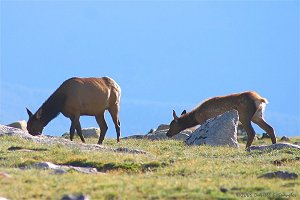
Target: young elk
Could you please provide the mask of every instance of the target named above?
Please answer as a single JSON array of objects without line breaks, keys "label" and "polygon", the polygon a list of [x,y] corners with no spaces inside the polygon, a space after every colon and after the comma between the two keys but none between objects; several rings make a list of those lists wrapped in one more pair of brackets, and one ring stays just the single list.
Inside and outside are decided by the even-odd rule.
[{"label": "young elk", "polygon": [[232,94],[230,95],[211,98],[205,101],[190,112],[183,111],[182,115],[178,117],[173,109],[173,116],[174,118],[170,124],[170,128],[166,136],[171,137],[177,134],[181,131],[186,129],[203,123],[207,120],[221,114],[225,112],[233,109],[237,110],[239,115],[239,119],[247,133],[248,138],[246,148],[251,146],[255,136],[255,132],[251,124],[251,121],[255,123],[260,127],[267,132],[267,133],[271,138],[273,144],[276,143],[276,137],[273,128],[264,120],[263,115],[264,110],[265,106],[268,102],[267,99],[261,97],[255,92],[241,92],[243,93]]},{"label": "young elk", "polygon": [[27,109],[29,117],[27,124],[27,130],[32,135],[37,135],[41,134],[44,127],[61,112],[66,117],[70,118],[71,122],[70,133],[70,139],[73,140],[75,130],[80,137],[82,142],[85,142],[82,132],[79,120],[80,116],[84,115],[95,116],[97,122],[101,130],[101,132],[98,144],[102,144],[108,127],[104,117],[105,110],[109,111],[113,120],[117,134],[117,143],[120,139],[120,127],[119,114],[121,90],[118,84],[112,79],[107,77],[97,78],[75,78],[71,78],[62,83],[62,84],[45,102],[34,115],[33,113]]}]

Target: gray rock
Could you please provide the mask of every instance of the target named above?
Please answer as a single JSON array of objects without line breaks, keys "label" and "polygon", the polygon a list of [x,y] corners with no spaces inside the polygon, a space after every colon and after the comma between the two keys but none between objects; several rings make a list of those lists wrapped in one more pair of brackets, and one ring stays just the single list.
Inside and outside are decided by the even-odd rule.
[{"label": "gray rock", "polygon": [[260,139],[270,138],[270,137],[267,133],[263,133],[261,138]]},{"label": "gray rock", "polygon": [[228,146],[238,148],[237,135],[237,130],[238,122],[239,118],[238,113],[235,109],[227,112],[214,118],[208,120],[203,124],[185,140],[186,144],[191,145],[200,145],[223,146]]},{"label": "gray rock", "polygon": [[291,140],[286,136],[283,136],[280,140],[281,141],[286,141],[287,142]]},{"label": "gray rock", "polygon": [[145,135],[133,135],[129,136],[128,136],[121,139],[143,139]]},{"label": "gray rock", "polygon": [[90,200],[90,197],[82,194],[78,195],[68,194],[69,195],[64,195],[61,200]]},{"label": "gray rock", "polygon": [[242,123],[240,121],[238,122],[237,133],[238,136],[243,136],[247,135],[247,134],[244,128],[243,127]]},{"label": "gray rock", "polygon": [[53,172],[53,174],[55,174],[59,175],[64,174],[68,172],[66,169],[54,169]]},{"label": "gray rock", "polygon": [[155,129],[151,128],[153,129],[149,129],[151,130],[147,133],[149,134],[153,133],[157,130]]},{"label": "gray rock", "polygon": [[77,167],[68,165],[65,167],[69,167],[67,168],[72,169],[78,172],[84,173],[87,174],[94,174],[98,173],[97,169],[92,167]]},{"label": "gray rock", "polygon": [[169,129],[169,125],[165,124],[160,124],[156,130],[156,131],[167,130]]},{"label": "gray rock", "polygon": [[98,173],[97,169],[92,167],[77,167],[69,165],[57,165],[50,162],[38,162],[40,163],[36,163],[31,166],[32,168],[41,169],[47,170],[50,169],[54,170],[54,174],[61,174],[65,173],[69,170],[71,170],[71,169],[81,173],[92,174]]},{"label": "gray rock", "polygon": [[6,125],[7,126],[20,129],[24,131],[27,131],[27,122],[25,120],[21,120],[21,121],[14,122],[10,124]]},{"label": "gray rock", "polygon": [[274,172],[271,172],[264,174],[258,177],[261,178],[266,178],[270,179],[273,178],[288,179],[294,179],[298,178],[298,175],[296,173],[292,173],[287,171],[278,171]]},{"label": "gray rock", "polygon": [[29,139],[33,137],[34,136],[32,136],[26,131],[24,131],[18,128],[9,127],[9,126],[0,125],[0,136],[6,136],[4,135],[10,136],[14,136],[21,137],[25,139]]},{"label": "gray rock", "polygon": [[62,167],[59,165],[57,165],[50,162],[38,162],[40,163],[36,163],[32,165],[33,168],[40,169],[46,169],[44,170],[49,169],[59,169]]},{"label": "gray rock", "polygon": [[300,146],[298,145],[287,143],[275,143],[277,144],[267,145],[255,146],[251,146],[246,149],[248,151],[252,151],[256,150],[260,151],[269,150],[273,150],[277,149],[276,150],[280,149],[289,148],[299,149],[300,151]]},{"label": "gray rock", "polygon": [[156,131],[154,133],[145,135],[144,138],[144,139],[155,140],[163,140],[170,139],[184,141],[188,138],[190,133],[192,132],[188,130],[186,130],[181,132],[171,138],[167,137],[166,134],[168,130],[167,128],[166,130]]},{"label": "gray rock", "polygon": [[[91,127],[89,128],[82,128],[82,133],[85,138],[99,138],[100,134],[100,132],[101,132],[99,128]],[[65,137],[69,137],[70,133],[69,135],[69,132],[65,133],[61,136]],[[75,130],[75,132],[75,137],[77,134]]]},{"label": "gray rock", "polygon": [[166,134],[168,130],[169,129],[165,129],[163,130],[155,131],[147,134],[145,135],[134,135],[125,137],[122,139],[140,139],[157,140],[166,140],[170,139],[184,141],[187,139],[192,132],[190,129],[185,130],[176,135],[171,138],[167,137]]},{"label": "gray rock", "polygon": [[118,152],[130,153],[135,154],[147,154],[147,152],[140,150],[135,149],[131,149],[124,147],[118,147],[120,148],[116,148],[115,151]]}]

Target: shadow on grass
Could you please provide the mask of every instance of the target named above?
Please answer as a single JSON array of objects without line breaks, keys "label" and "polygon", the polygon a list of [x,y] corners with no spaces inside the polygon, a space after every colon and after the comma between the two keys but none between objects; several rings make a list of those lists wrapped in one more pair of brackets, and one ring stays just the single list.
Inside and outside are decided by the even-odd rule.
[{"label": "shadow on grass", "polygon": [[18,146],[12,146],[10,147],[6,150],[11,151],[48,151],[48,149],[46,148],[30,148]]}]

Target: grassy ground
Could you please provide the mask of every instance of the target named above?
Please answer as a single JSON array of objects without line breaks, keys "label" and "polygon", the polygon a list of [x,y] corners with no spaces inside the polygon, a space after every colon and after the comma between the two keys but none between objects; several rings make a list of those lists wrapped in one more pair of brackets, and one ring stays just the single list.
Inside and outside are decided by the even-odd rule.
[{"label": "grassy ground", "polygon": [[[93,199],[300,199],[300,178],[293,180],[269,179],[257,178],[262,174],[273,171],[284,170],[300,174],[300,151],[291,149],[278,150],[261,152],[245,152],[243,143],[240,150],[226,147],[211,147],[207,146],[189,147],[178,141],[123,140],[118,144],[113,139],[106,139],[103,145],[111,147],[127,147],[148,151],[149,155],[91,151],[85,151],[67,148],[61,145],[48,146],[34,143],[17,138],[9,137],[0,137],[0,172],[6,172],[10,177],[0,176],[0,196],[10,199],[60,199],[65,194],[87,194]],[[95,167],[103,173],[96,174],[84,174],[74,171],[61,175],[53,174],[52,170],[20,169],[20,167],[43,161],[48,161],[57,164],[69,164],[77,166],[86,166]],[[7,150],[12,146],[36,150],[29,152]],[[255,144],[270,143],[268,139],[255,141]],[[88,140],[88,143],[96,143],[98,139]],[[300,141],[300,138],[294,138],[293,141]]]}]

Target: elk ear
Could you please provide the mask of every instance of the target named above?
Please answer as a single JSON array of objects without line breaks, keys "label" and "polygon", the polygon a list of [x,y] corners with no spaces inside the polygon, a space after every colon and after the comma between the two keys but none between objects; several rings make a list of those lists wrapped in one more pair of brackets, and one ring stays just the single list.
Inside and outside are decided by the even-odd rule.
[{"label": "elk ear", "polygon": [[29,116],[29,118],[33,116],[32,112],[27,108],[26,109]]},{"label": "elk ear", "polygon": [[183,110],[181,114],[182,115],[186,114],[188,112],[185,110]]},{"label": "elk ear", "polygon": [[178,120],[178,116],[177,116],[175,111],[173,109],[173,114],[174,120]]},{"label": "elk ear", "polygon": [[42,113],[42,109],[39,109],[36,114],[36,118],[39,119],[41,118]]}]

